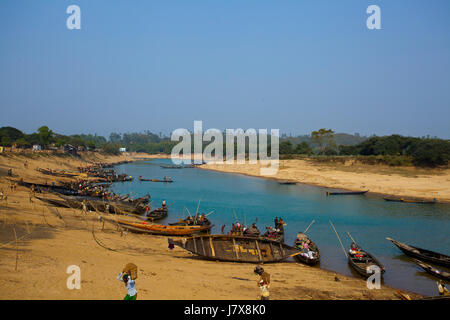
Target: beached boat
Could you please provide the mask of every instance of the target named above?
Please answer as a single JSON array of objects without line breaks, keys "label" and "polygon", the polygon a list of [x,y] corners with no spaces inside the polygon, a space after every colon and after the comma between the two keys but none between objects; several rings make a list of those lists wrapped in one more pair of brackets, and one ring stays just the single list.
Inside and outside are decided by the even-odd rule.
[{"label": "beached boat", "polygon": [[155,221],[160,220],[168,216],[168,209],[167,207],[163,208],[162,207],[151,211],[147,217],[147,220],[151,221]]},{"label": "beached boat", "polygon": [[62,194],[67,195],[78,195],[78,190],[76,190],[68,188],[61,186],[42,184],[28,182],[20,181],[16,181],[19,186],[25,186],[23,187],[33,188],[37,192],[50,192]]},{"label": "beached boat", "polygon": [[424,204],[433,204],[437,203],[437,200],[435,198],[433,201],[425,200],[417,200],[398,198],[382,198],[386,201],[397,202],[409,203]]},{"label": "beached boat", "polygon": [[[312,247],[310,244],[313,243],[305,234],[301,232],[297,234],[295,244],[294,242],[294,247],[298,249],[300,251],[302,251],[302,253],[298,255],[294,256],[294,258],[297,262],[304,263],[308,265],[314,265],[320,262],[320,251],[318,247],[314,244]],[[309,239],[309,249],[307,252],[303,247],[305,242],[308,242]]]},{"label": "beached boat", "polygon": [[221,235],[203,235],[185,238],[178,240],[168,239],[169,245],[173,247],[175,245],[200,256],[207,259],[222,261],[233,262],[261,263],[278,262],[300,253],[297,249],[286,244],[261,237],[257,238],[241,236]]},{"label": "beached boat", "polygon": [[138,223],[136,222],[131,222],[123,220],[117,220],[118,224],[132,232],[153,234],[157,235],[176,236],[190,236],[197,233],[207,232],[211,229],[212,225],[206,226],[175,226],[155,224],[149,224],[145,222]]},{"label": "beached boat", "polygon": [[356,254],[348,253],[348,261],[351,267],[359,274],[367,278],[371,276],[375,272],[370,267],[374,265],[380,268],[381,275],[386,271],[384,267],[379,260],[377,260],[374,256],[367,252],[361,249],[359,249]]},{"label": "beached boat", "polygon": [[413,261],[428,273],[438,278],[448,281],[450,281],[450,272],[448,272],[441,270],[435,268],[431,266],[416,259]]},{"label": "beached boat", "polygon": [[175,225],[182,226],[196,225],[201,226],[211,225],[211,221],[205,218],[205,220],[201,222],[199,218],[196,224],[193,219],[194,218],[189,218],[189,217],[185,219],[181,219],[177,222],[171,223],[168,224],[175,226]]},{"label": "beached boat", "polygon": [[62,199],[54,199],[44,198],[36,196],[34,196],[38,199],[49,204],[57,207],[61,207],[70,208],[70,207],[66,201]]},{"label": "beached boat", "polygon": [[408,245],[390,238],[385,238],[390,241],[400,249],[404,253],[409,256],[417,259],[421,261],[427,261],[441,266],[450,267],[450,256],[439,253],[424,249]]},{"label": "beached boat", "polygon": [[185,167],[181,165],[180,165],[160,165],[161,168],[170,169],[181,169]]},{"label": "beached boat", "polygon": [[325,194],[330,195],[362,195],[368,192],[370,190],[365,190],[367,191],[350,191],[334,192],[328,192]]}]

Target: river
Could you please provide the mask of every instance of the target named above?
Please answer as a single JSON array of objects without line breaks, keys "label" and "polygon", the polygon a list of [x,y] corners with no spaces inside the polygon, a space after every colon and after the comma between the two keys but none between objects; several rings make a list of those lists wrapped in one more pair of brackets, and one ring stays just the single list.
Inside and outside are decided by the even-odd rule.
[{"label": "river", "polygon": [[[361,247],[375,256],[383,263],[386,269],[383,279],[383,284],[425,295],[437,295],[436,279],[430,276],[417,266],[389,241],[384,238],[389,237],[402,242],[449,255],[450,241],[448,234],[450,227],[450,204],[435,204],[429,205],[388,202],[379,197],[370,195],[344,196],[327,196],[324,188],[299,184],[295,185],[281,185],[275,180],[219,172],[195,168],[175,169],[160,168],[161,164],[171,164],[171,159],[155,159],[150,161],[142,161],[119,165],[114,168],[119,173],[126,173],[135,178],[133,182],[113,183],[112,190],[117,193],[126,194],[136,197],[150,193],[153,208],[159,207],[163,199],[170,206],[168,217],[160,223],[173,222],[189,214],[194,215],[200,200],[199,212],[204,213],[214,212],[207,217],[215,224],[212,233],[220,233],[221,225],[226,225],[225,231],[230,230],[231,224],[236,221],[234,212],[241,223],[245,222],[249,225],[256,221],[259,229],[263,234],[266,226],[273,226],[274,217],[282,217],[287,224],[285,228],[285,242],[292,246],[297,233],[304,230],[312,220],[316,220],[307,234],[321,249],[321,268],[348,275],[358,276],[350,267],[329,221],[333,222],[347,251],[351,241],[345,232],[349,232]],[[166,176],[173,178],[174,183],[139,182],[138,176],[151,179],[162,179]]]}]

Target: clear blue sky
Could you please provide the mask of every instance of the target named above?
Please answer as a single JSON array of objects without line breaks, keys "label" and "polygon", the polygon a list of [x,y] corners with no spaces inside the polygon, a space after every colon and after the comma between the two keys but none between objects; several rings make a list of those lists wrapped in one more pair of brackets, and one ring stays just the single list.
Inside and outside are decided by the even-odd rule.
[{"label": "clear blue sky", "polygon": [[[10,125],[31,133],[44,124],[62,134],[95,133],[107,136],[112,132],[139,132],[147,130],[169,134],[175,128],[193,129],[193,120],[204,120],[204,128],[278,128],[285,133],[304,134],[325,126],[339,132],[386,135],[395,133],[417,136],[429,135],[450,138],[450,1],[376,0],[308,1],[220,0],[148,1],[0,0],[0,126]],[[367,30],[366,25],[366,7],[371,4],[380,5],[382,30]],[[67,30],[66,25],[66,8],[72,4],[81,6],[81,30]]]}]

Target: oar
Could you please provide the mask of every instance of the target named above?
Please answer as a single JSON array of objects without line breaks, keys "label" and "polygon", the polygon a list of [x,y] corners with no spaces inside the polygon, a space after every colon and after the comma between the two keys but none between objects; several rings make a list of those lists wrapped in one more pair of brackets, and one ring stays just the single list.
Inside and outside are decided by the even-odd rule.
[{"label": "oar", "polygon": [[235,210],[233,210],[234,216],[237,222],[239,223],[239,221],[236,214]]},{"label": "oar", "polygon": [[356,242],[348,231],[347,232],[347,233],[353,242],[356,244]]},{"label": "oar", "polygon": [[335,232],[341,245],[343,251],[346,257],[348,258],[347,252],[346,252],[344,247],[338,234],[332,222],[330,221],[332,220],[329,221]]},{"label": "oar", "polygon": [[201,200],[200,198],[198,204],[195,217],[194,222],[196,223],[197,222],[198,214],[199,207]]},{"label": "oar", "polygon": [[168,204],[167,208],[171,206],[177,202],[176,201],[172,202],[169,206]]},{"label": "oar", "polygon": [[316,220],[312,220],[312,221],[309,225],[305,230],[303,233],[306,234],[306,233],[315,221]]},{"label": "oar", "polygon": [[189,217],[191,217],[192,219],[192,217],[188,209],[186,208],[188,207],[184,207],[187,211],[189,215]]},{"label": "oar", "polygon": [[205,217],[206,217],[215,212],[215,210],[212,210],[212,211],[205,215]]}]

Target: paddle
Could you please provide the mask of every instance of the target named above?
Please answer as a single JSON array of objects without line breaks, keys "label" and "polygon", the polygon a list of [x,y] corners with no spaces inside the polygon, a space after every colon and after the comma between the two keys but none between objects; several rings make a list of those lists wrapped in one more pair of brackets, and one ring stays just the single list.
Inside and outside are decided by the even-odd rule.
[{"label": "paddle", "polygon": [[207,215],[206,213],[205,217],[206,217],[215,212],[215,210],[210,211]]},{"label": "paddle", "polygon": [[198,204],[195,217],[194,222],[197,223],[198,213],[199,207],[201,200],[200,198]]},{"label": "paddle", "polygon": [[341,245],[343,251],[346,257],[348,258],[347,252],[346,252],[344,247],[338,234],[332,222],[331,221],[330,219],[329,221],[335,232]]},{"label": "paddle", "polygon": [[306,234],[306,233],[315,221],[316,220],[312,220],[312,221],[309,225],[305,230],[303,233]]},{"label": "paddle", "polygon": [[347,233],[351,239],[355,244],[357,243],[353,238],[349,232],[347,230]]}]

